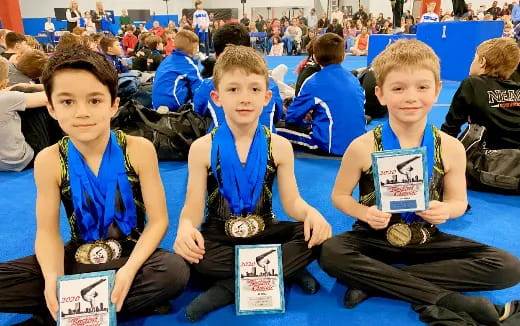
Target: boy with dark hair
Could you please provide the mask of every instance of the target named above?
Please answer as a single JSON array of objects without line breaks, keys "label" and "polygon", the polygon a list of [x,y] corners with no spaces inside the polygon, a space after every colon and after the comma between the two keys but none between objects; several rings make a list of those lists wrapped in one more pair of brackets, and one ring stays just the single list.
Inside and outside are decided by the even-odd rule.
[{"label": "boy with dark hair", "polygon": [[462,82],[454,96],[441,130],[454,137],[459,136],[461,125],[470,122],[487,128],[486,147],[490,149],[520,149],[520,84],[509,79],[517,68],[520,58],[520,50],[514,40],[506,38],[495,38],[484,42],[478,46],[470,70],[470,76]]},{"label": "boy with dark hair", "polygon": [[[186,316],[189,320],[194,321],[214,310],[233,302],[235,290],[234,246],[241,244],[281,243],[282,247],[284,277],[299,284],[305,293],[312,294],[318,291],[320,284],[304,269],[315,257],[317,247],[331,235],[331,227],[317,210],[306,203],[299,194],[294,173],[294,159],[290,145],[285,139],[272,133],[259,123],[259,117],[265,105],[270,101],[271,93],[268,89],[269,78],[266,64],[262,56],[253,48],[242,46],[229,46],[217,60],[214,76],[215,90],[211,92],[212,100],[224,109],[226,122],[207,135],[196,140],[190,149],[188,161],[189,173],[186,200],[181,213],[177,235],[174,246],[175,251],[192,264],[194,269],[213,284],[208,290],[200,295],[187,307]],[[272,210],[272,186],[276,175],[277,177],[281,202],[287,214],[299,222],[277,221]],[[236,231],[236,226],[244,221],[259,226],[250,228],[245,234]],[[204,207],[206,200],[206,218],[203,225]],[[244,175],[234,174],[239,170],[244,170]],[[197,228],[202,224],[201,232]]]},{"label": "boy with dark hair", "polygon": [[24,50],[28,48],[25,36],[21,34],[14,32],[10,32],[6,34],[5,38],[6,50],[2,53],[0,55],[9,60],[15,55],[19,55],[24,52]]},{"label": "boy with dark hair", "polygon": [[[520,282],[520,261],[514,256],[502,250],[485,245],[472,240],[441,232],[437,226],[464,214],[467,207],[464,148],[459,141],[427,123],[427,115],[436,101],[441,88],[439,59],[430,47],[418,40],[400,40],[385,49],[373,62],[372,67],[376,76],[376,94],[381,104],[388,107],[389,121],[353,141],[345,152],[332,194],[333,203],[342,212],[357,219],[352,230],[333,237],[322,246],[320,266],[329,274],[350,287],[345,296],[344,305],[350,309],[371,295],[400,299],[414,304],[414,310],[420,311],[422,320],[431,322],[447,316],[450,321],[464,319],[468,325],[499,325],[499,317],[496,308],[486,298],[459,294],[463,291],[483,291],[507,288]],[[429,207],[425,211],[402,214],[391,214],[377,209],[371,154],[376,151],[420,147],[426,147],[429,184]],[[406,231],[405,225],[418,231],[423,235],[412,243],[407,243],[407,238],[393,231]],[[360,201],[354,199],[353,192],[359,183]]]},{"label": "boy with dark hair", "polygon": [[109,61],[113,64],[115,68],[118,73],[126,73],[130,71],[123,62],[120,57],[123,56],[124,52],[118,39],[111,37],[103,37],[100,42],[100,46],[103,52]]},{"label": "boy with dark hair", "polygon": [[[203,116],[210,115],[212,119],[212,123],[209,128],[208,132],[214,128],[219,126],[225,122],[224,110],[220,106],[213,102],[210,95],[215,89],[213,76],[204,80],[194,96],[194,109],[199,115]],[[221,55],[227,45],[237,45],[250,46],[250,38],[246,27],[238,23],[228,23],[215,31],[214,38],[215,51],[217,58]],[[269,103],[265,106],[259,119],[261,124],[267,126],[271,132],[275,131],[274,125],[279,121],[283,113],[283,102],[280,96],[279,88],[272,78],[269,78],[269,89],[273,94]]]},{"label": "boy with dark hair", "polygon": [[[189,269],[183,258],[157,247],[167,230],[168,218],[163,187],[159,173],[157,159],[153,145],[143,138],[110,131],[110,119],[118,111],[117,84],[118,76],[112,64],[102,55],[80,46],[72,46],[54,54],[44,72],[43,81],[48,99],[48,110],[68,136],[42,151],[36,159],[34,172],[37,189],[36,209],[37,229],[35,244],[35,255],[0,264],[0,311],[35,314],[31,322],[53,326],[59,307],[56,290],[58,277],[63,275],[117,269],[111,300],[119,311],[135,314],[152,312],[158,306],[180,294],[187,283]],[[71,231],[71,240],[64,246],[59,230],[60,200],[64,205]],[[105,249],[100,261],[89,259],[88,250],[96,247]]]},{"label": "boy with dark hair", "polygon": [[202,81],[198,66],[192,57],[196,54],[198,50],[199,40],[196,34],[187,30],[183,30],[176,34],[175,39],[176,50],[164,60],[157,70],[154,81],[152,91],[152,103],[155,110],[162,106],[166,106],[171,111],[175,111],[181,106],[191,101]]},{"label": "boy with dark hair", "polygon": [[[279,134],[287,138],[295,145],[305,150],[328,155],[342,155],[351,141],[365,132],[364,103],[364,93],[357,79],[348,71],[341,66],[344,59],[344,39],[333,33],[326,33],[318,38],[314,45],[314,57],[322,69],[309,77],[304,81],[299,92],[287,110],[285,120],[285,127],[277,128]],[[311,112],[310,132],[304,129],[310,124],[304,118]]]}]

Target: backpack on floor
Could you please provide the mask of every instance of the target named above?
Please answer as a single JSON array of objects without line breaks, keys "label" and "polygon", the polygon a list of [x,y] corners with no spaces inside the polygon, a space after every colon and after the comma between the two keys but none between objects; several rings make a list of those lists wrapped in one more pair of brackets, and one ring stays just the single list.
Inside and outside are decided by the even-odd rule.
[{"label": "backpack on floor", "polygon": [[112,118],[111,125],[112,129],[117,130],[121,130],[130,135],[141,136],[151,141],[156,149],[159,160],[164,161],[178,161],[187,160],[189,149],[192,143],[198,138],[206,134],[209,124],[209,120],[203,118],[193,111],[193,106],[190,104],[186,104],[180,107],[178,111],[161,114],[156,111],[146,108],[134,100],[130,100],[126,104],[119,108],[118,114]]},{"label": "backpack on floor", "polygon": [[470,124],[459,138],[465,148],[467,157],[466,172],[468,179],[468,185],[470,189],[501,193],[520,194],[520,149],[505,149],[493,150],[486,148],[486,128],[476,124]]}]

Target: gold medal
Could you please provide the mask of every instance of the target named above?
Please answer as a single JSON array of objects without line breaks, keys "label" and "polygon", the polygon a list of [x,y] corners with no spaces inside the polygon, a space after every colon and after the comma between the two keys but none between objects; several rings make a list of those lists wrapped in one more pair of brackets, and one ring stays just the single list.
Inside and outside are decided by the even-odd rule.
[{"label": "gold medal", "polygon": [[77,250],[75,254],[75,258],[78,263],[85,264],[100,264],[108,262],[112,259],[113,255],[111,247],[102,240],[99,240],[92,243],[87,243],[80,246]]},{"label": "gold medal", "polygon": [[412,237],[412,233],[411,229],[408,224],[402,223],[396,223],[388,228],[386,233],[386,237],[389,243],[397,247],[403,247],[410,243]]},{"label": "gold medal", "polygon": [[121,256],[122,252],[122,248],[121,244],[117,241],[112,239],[110,239],[105,241],[105,243],[111,248],[112,254],[112,260],[119,259]]}]

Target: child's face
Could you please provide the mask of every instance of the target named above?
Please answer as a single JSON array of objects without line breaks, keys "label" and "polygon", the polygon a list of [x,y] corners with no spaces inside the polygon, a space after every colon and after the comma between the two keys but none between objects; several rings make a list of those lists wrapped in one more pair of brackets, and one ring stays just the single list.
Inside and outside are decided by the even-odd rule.
[{"label": "child's face", "polygon": [[164,44],[161,42],[157,44],[156,50],[161,51],[165,50],[164,49]]},{"label": "child's face", "polygon": [[244,125],[257,124],[259,116],[262,112],[264,106],[268,104],[273,93],[267,89],[265,79],[263,76],[255,74],[247,74],[241,69],[236,68],[222,75],[217,91],[212,91],[211,96],[212,100],[218,105],[223,107],[227,122],[236,125]]},{"label": "child's face", "polygon": [[475,76],[477,76],[485,73],[485,58],[481,58],[478,54],[479,53],[475,53],[475,55],[470,67],[470,75]]},{"label": "child's face", "polygon": [[120,44],[119,41],[114,41],[111,47],[108,47],[107,52],[107,54],[112,55],[120,56],[123,55],[123,49],[122,49]]},{"label": "child's face", "polygon": [[435,102],[436,102],[441,88],[441,83],[436,83],[434,75],[432,71],[422,68],[405,68],[391,71],[387,75],[382,87],[376,86],[376,95],[382,105],[387,105],[390,117],[401,122],[418,122],[425,118]]},{"label": "child's face", "polygon": [[65,69],[55,73],[53,80],[53,90],[51,96],[52,104],[47,105],[50,115],[57,120],[63,131],[73,139],[83,142],[88,142],[98,139],[110,130],[110,119],[118,111],[119,99],[117,98],[112,105],[110,94],[108,88],[104,85],[91,73],[85,70]]}]

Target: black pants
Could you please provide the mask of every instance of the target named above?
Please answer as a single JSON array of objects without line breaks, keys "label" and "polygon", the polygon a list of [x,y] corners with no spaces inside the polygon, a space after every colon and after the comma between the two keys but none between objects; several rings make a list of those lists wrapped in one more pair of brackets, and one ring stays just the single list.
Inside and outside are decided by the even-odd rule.
[{"label": "black pants", "polygon": [[282,250],[283,274],[286,280],[291,278],[297,271],[311,263],[315,259],[319,253],[316,248],[308,249],[307,244],[304,239],[303,223],[299,222],[278,222],[274,224],[267,225],[265,230],[259,235],[248,239],[239,239],[231,238],[226,235],[223,227],[203,227],[202,232],[205,242],[205,254],[203,259],[197,264],[192,265],[197,273],[211,281],[209,282],[222,286],[234,294],[235,290],[235,245],[268,244],[282,244]]},{"label": "black pants", "polygon": [[[121,311],[127,314],[136,314],[143,313],[181,294],[188,281],[189,275],[189,267],[180,256],[158,248],[146,261],[136,275]],[[45,284],[41,270],[35,255],[7,262],[0,263],[0,312],[30,314],[47,313],[46,303],[44,295]],[[65,246],[65,275],[119,269],[126,263],[129,257],[114,260],[104,264],[81,264],[74,261],[74,251],[68,246]]]},{"label": "black pants", "polygon": [[[520,261],[513,255],[501,250],[460,237],[440,232],[433,236],[432,241],[426,244],[409,246],[402,248],[394,247],[388,243],[381,232],[365,231],[351,231],[336,236],[323,243],[320,260],[320,265],[327,273],[346,285],[363,290],[371,295],[395,298],[415,304],[435,304],[440,298],[455,291],[483,291],[507,288],[520,282]],[[405,267],[395,267],[391,264],[405,264]]]},{"label": "black pants", "polygon": [[463,0],[452,0],[453,8],[453,12],[455,17],[462,17],[464,13],[465,5],[465,1]]},{"label": "black pants", "polygon": [[401,27],[401,19],[403,15],[403,3],[399,1],[397,1],[396,0],[395,5],[393,8],[393,27],[396,28]]}]

